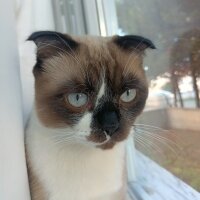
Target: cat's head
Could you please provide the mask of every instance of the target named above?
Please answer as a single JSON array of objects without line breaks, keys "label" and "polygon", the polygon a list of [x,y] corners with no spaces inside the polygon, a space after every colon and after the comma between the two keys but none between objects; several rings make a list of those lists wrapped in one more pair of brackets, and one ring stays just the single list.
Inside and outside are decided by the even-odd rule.
[{"label": "cat's head", "polygon": [[125,36],[101,37],[92,37],[90,36],[78,37],[66,35],[60,33],[47,31],[33,33],[28,40],[34,41],[37,46],[37,61],[33,71],[35,78],[35,97],[36,111],[41,124],[52,129],[63,131],[55,131],[55,134],[61,134],[71,139],[66,141],[74,141],[90,145],[94,145],[104,149],[112,148],[116,143],[126,139],[131,129],[136,118],[143,110],[148,93],[148,88],[143,66],[143,56],[146,48],[150,48],[154,49],[155,47],[151,41],[143,37],[131,35]]}]

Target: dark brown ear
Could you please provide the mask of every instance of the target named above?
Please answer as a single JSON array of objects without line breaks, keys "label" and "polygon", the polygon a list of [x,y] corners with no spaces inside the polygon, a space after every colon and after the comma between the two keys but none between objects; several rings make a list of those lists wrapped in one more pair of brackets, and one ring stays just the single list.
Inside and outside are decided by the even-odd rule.
[{"label": "dark brown ear", "polygon": [[125,50],[134,50],[139,52],[143,52],[146,48],[156,49],[156,48],[152,41],[148,39],[141,36],[135,35],[127,35],[123,36],[117,36],[114,38],[114,42],[121,48]]},{"label": "dark brown ear", "polygon": [[67,51],[71,51],[75,50],[78,46],[79,44],[75,41],[68,35],[64,35],[64,34],[52,31],[38,31],[40,32],[35,32],[31,34],[27,40],[29,41],[33,41],[36,44],[37,48],[37,59],[42,60],[58,54],[59,53],[66,53]]}]

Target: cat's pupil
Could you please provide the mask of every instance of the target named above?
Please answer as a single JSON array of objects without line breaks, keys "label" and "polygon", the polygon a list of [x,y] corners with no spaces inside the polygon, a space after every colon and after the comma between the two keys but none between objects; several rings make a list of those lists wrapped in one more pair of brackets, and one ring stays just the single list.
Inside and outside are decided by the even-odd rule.
[{"label": "cat's pupil", "polygon": [[131,95],[130,94],[130,90],[127,90],[127,96]]},{"label": "cat's pupil", "polygon": [[76,95],[76,99],[78,102],[79,98],[79,94]]}]

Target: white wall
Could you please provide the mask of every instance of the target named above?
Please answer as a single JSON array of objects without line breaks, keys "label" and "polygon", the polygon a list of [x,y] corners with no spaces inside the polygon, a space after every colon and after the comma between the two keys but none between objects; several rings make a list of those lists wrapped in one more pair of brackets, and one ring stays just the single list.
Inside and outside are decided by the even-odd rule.
[{"label": "white wall", "polygon": [[14,4],[12,0],[0,0],[0,45],[0,113],[0,200],[29,200],[29,192],[24,149],[23,121],[22,111],[21,92],[20,72],[18,55],[17,46],[17,40],[14,11]]},{"label": "white wall", "polygon": [[[40,0],[17,0],[0,0],[0,80],[0,200],[29,200],[30,198],[25,157],[24,140],[24,126],[33,103],[33,97],[34,93],[32,69],[35,62],[35,47],[33,43],[25,41],[32,32],[36,30],[50,30],[54,29],[53,14],[52,15],[51,1],[47,0],[41,2]],[[19,50],[20,56],[19,58],[18,50]]]},{"label": "white wall", "polygon": [[52,5],[50,0],[24,0],[21,7],[17,17],[17,25],[18,45],[20,57],[20,68],[22,87],[23,110],[24,122],[24,126],[26,122],[33,104],[34,94],[34,80],[32,72],[33,67],[35,63],[35,44],[32,42],[25,41],[32,32],[42,30],[54,30],[55,28],[54,24],[53,15]]}]

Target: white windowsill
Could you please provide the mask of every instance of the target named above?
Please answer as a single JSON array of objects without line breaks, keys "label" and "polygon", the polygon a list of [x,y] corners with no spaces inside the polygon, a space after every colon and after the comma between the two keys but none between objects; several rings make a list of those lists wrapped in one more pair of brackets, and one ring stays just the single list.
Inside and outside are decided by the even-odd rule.
[{"label": "white windowsill", "polygon": [[199,193],[188,185],[154,162],[142,154],[140,152],[136,151],[136,169],[137,175],[138,177],[136,182],[133,182],[129,184],[129,194],[133,193],[136,198],[137,196],[137,200],[200,200],[200,193]]}]

